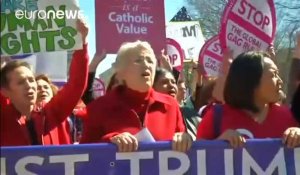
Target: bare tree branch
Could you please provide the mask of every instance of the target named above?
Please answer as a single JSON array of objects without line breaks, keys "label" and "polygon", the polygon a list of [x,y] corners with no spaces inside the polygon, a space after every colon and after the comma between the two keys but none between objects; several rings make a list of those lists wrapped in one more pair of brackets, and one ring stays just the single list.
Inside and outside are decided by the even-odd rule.
[{"label": "bare tree branch", "polygon": [[274,4],[278,7],[276,8],[282,8],[286,9],[295,10],[300,9],[300,5],[291,6],[291,4],[287,5],[286,5],[282,3],[277,2],[277,3]]},{"label": "bare tree branch", "polygon": [[[288,33],[290,33],[292,29],[291,26],[300,26],[300,20],[299,15],[300,11],[300,1],[286,0],[275,0],[276,11],[277,17],[277,23],[276,40],[274,41],[274,45],[275,49],[279,49],[282,47],[289,47],[289,40]],[[203,29],[204,36],[207,38],[213,37],[211,36],[218,34],[219,30],[221,17],[223,13],[223,10],[227,4],[228,0],[209,0],[211,1],[203,0],[186,0],[190,6],[192,6],[195,10],[199,21]]]}]

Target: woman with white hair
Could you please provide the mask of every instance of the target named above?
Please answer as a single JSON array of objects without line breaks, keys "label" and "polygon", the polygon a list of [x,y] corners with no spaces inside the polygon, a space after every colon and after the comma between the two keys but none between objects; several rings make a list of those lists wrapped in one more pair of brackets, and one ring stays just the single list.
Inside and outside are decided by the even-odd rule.
[{"label": "woman with white hair", "polygon": [[[192,143],[192,139],[186,132],[186,130],[177,101],[173,97],[156,92],[152,89],[157,63],[154,52],[149,43],[141,41],[136,42],[126,43],[120,47],[114,66],[120,85],[109,92],[104,96],[97,99],[87,106],[88,121],[84,125],[84,131],[81,143],[109,142],[117,144],[119,152],[137,151],[139,141],[152,140],[160,141],[173,140],[172,149],[185,152],[189,149]],[[148,133],[148,136],[140,137],[138,136],[140,132]]]}]

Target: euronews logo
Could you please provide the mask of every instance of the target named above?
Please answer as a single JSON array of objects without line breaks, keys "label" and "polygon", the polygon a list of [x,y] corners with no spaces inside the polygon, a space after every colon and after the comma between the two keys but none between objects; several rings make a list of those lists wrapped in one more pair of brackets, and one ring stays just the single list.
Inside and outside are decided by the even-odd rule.
[{"label": "euronews logo", "polygon": [[59,19],[87,19],[82,10],[42,10],[35,10],[31,11],[23,10],[16,10],[15,13],[16,18],[19,19]]}]

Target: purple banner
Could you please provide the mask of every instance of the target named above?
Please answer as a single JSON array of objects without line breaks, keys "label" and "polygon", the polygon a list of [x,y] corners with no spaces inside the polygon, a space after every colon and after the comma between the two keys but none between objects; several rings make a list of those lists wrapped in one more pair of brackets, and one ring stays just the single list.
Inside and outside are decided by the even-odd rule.
[{"label": "purple banner", "polygon": [[300,148],[289,149],[282,145],[280,140],[266,139],[268,140],[249,140],[243,148],[233,149],[226,143],[221,141],[204,141],[194,142],[191,150],[186,153],[176,152],[171,150],[171,143],[167,142],[147,143],[140,144],[138,152],[122,153],[116,152],[116,146],[112,144],[68,145],[70,146],[53,146],[13,147],[1,147],[1,175],[23,174],[62,175],[97,175],[101,174],[106,175],[139,175],[180,175],[184,174],[201,175],[240,175],[261,174],[284,175],[300,175]]}]

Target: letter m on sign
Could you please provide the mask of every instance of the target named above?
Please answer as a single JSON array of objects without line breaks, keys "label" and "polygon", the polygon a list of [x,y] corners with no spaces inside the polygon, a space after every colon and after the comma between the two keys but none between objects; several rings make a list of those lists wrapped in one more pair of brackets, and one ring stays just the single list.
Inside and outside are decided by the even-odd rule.
[{"label": "letter m on sign", "polygon": [[247,149],[243,149],[243,164],[242,162],[243,175],[249,175],[253,174],[250,172],[255,172],[256,174],[271,175],[277,170],[279,175],[287,175],[286,166],[285,161],[283,148],[280,148],[278,152],[276,154],[273,159],[265,170],[266,171],[262,170],[262,169],[253,158],[246,150]]},{"label": "letter m on sign", "polygon": [[185,37],[189,37],[193,36],[196,37],[196,25],[192,26],[188,26],[190,27],[186,26],[182,28],[184,38]]}]

